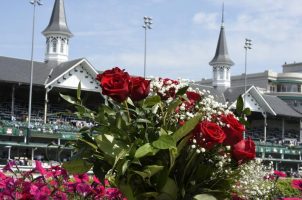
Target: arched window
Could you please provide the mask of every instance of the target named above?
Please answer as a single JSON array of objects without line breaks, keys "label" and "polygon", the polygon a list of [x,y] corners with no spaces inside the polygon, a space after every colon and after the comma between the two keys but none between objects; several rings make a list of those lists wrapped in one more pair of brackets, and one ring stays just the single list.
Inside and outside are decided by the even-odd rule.
[{"label": "arched window", "polygon": [[53,39],[52,42],[52,48],[53,52],[57,52],[57,39]]},{"label": "arched window", "polygon": [[64,53],[64,49],[65,41],[63,38],[61,41],[60,52],[63,53]]}]

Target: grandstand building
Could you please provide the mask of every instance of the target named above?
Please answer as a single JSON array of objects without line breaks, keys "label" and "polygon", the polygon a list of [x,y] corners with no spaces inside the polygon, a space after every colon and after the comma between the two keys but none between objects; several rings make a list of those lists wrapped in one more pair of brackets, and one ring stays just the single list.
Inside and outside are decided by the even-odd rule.
[{"label": "grandstand building", "polygon": [[[61,147],[66,141],[75,139],[77,131],[88,122],[77,120],[74,116],[65,114],[67,109],[72,109],[69,104],[60,97],[59,93],[75,96],[78,83],[81,82],[81,87],[87,106],[96,107],[102,100],[99,85],[95,79],[98,72],[85,58],[81,58],[69,60],[69,50],[70,40],[73,35],[67,25],[63,0],[55,0],[50,20],[48,25],[42,33],[45,37],[46,41],[44,62],[34,61],[32,103],[31,129],[28,129],[28,106],[31,65],[31,61],[15,58],[0,56],[0,121],[0,155],[1,159],[0,164],[9,159],[34,160],[32,159],[49,160],[61,160],[69,158],[73,150]],[[30,138],[26,137],[30,134]]]},{"label": "grandstand building", "polygon": [[262,73],[251,74],[247,74],[247,83],[245,87],[245,74],[237,76],[231,76],[230,69],[234,63],[229,56],[226,42],[224,22],[222,16],[222,22],[216,51],[214,57],[209,63],[212,67],[213,73],[212,79],[206,79],[196,82],[199,88],[210,90],[219,101],[224,102],[229,102],[230,108],[235,108],[237,97],[241,95],[244,100],[245,107],[249,107],[253,114],[247,118],[250,124],[246,131],[246,137],[251,137],[256,141],[257,147],[257,156],[265,160],[273,161],[276,169],[287,170],[291,169],[296,170],[300,169],[302,162],[301,156],[302,152],[302,94],[301,90],[302,80],[302,63],[284,64],[282,73],[278,73],[270,71],[266,71]]}]

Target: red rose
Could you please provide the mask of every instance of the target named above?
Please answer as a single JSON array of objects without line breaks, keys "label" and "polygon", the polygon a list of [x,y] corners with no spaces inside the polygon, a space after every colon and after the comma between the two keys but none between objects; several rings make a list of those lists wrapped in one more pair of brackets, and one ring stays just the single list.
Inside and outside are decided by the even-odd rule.
[{"label": "red rose", "polygon": [[116,101],[121,102],[126,100],[129,95],[129,83],[130,77],[128,73],[123,70],[122,70],[117,67],[113,68],[114,69],[104,71],[102,74],[98,74],[96,79],[100,82],[100,85],[102,89],[102,94],[107,95]]},{"label": "red rose", "polygon": [[130,98],[134,101],[138,101],[143,99],[147,97],[150,91],[150,81],[145,79],[141,77],[131,77],[130,82]]},{"label": "red rose", "polygon": [[199,101],[200,101],[201,97],[201,95],[197,93],[188,91],[186,93],[188,99],[189,100],[184,102],[185,104],[186,110],[190,109],[195,106],[196,102]]},{"label": "red rose", "polygon": [[229,115],[224,116],[226,115],[221,116],[221,121],[227,125],[223,128],[223,129],[226,135],[226,138],[224,142],[225,145],[231,145],[231,146],[237,143],[243,139],[243,132],[245,129],[243,125],[231,114],[227,114]]},{"label": "red rose", "polygon": [[215,146],[213,145],[220,144],[224,141],[224,140],[226,136],[222,129],[215,123],[207,121],[203,121],[196,126],[193,131],[194,137],[199,145],[207,149],[210,149]]},{"label": "red rose", "polygon": [[254,141],[250,138],[249,138],[245,140],[242,140],[234,145],[232,147],[232,154],[233,158],[235,158],[239,164],[246,162],[246,161],[254,159],[256,156],[256,150]]},{"label": "red rose", "polygon": [[[176,92],[176,88],[172,85],[177,85],[180,83],[176,80],[174,80],[167,78],[163,79],[159,79],[163,81],[163,88],[165,89],[164,93],[162,93],[158,92],[158,94],[161,98],[162,100],[166,100],[171,97],[174,98],[175,98]],[[166,88],[171,87],[168,89]]]}]

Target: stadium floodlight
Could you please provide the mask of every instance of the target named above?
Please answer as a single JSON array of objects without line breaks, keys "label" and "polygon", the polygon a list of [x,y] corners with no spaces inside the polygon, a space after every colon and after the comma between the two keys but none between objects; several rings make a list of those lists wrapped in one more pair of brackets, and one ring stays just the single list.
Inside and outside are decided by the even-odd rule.
[{"label": "stadium floodlight", "polygon": [[[252,42],[251,44],[252,40],[251,39],[247,39],[246,37],[245,42],[244,48],[245,50],[245,70],[244,85],[244,93],[245,91],[244,100],[244,109],[246,105],[246,99],[247,83],[247,51],[253,48],[251,48]],[[244,130],[244,139],[246,136],[246,134]]]},{"label": "stadium floodlight", "polygon": [[153,24],[152,19],[151,17],[145,16],[143,17],[144,21],[144,25],[142,26],[145,30],[145,41],[144,56],[144,79],[146,76],[146,59],[147,43],[147,29],[152,29],[151,25]]},{"label": "stadium floodlight", "polygon": [[36,5],[41,6],[42,4],[41,0],[31,0],[30,3],[31,4],[33,5],[33,13],[32,30],[32,37],[31,54],[31,65],[30,70],[31,68],[30,75],[30,81],[29,98],[28,115],[28,128],[26,133],[24,137],[24,143],[28,143],[30,141],[28,141],[30,133],[31,124],[31,120],[32,102],[32,96],[33,78],[34,64],[33,64],[34,46],[34,42],[35,24],[35,17]]},{"label": "stadium floodlight", "polygon": [[247,39],[246,37],[245,42],[245,46],[244,44],[245,52],[245,80],[244,84],[245,88],[245,92],[246,92],[247,82],[247,51],[253,48],[251,48],[252,42],[251,44],[252,40],[251,39]]}]

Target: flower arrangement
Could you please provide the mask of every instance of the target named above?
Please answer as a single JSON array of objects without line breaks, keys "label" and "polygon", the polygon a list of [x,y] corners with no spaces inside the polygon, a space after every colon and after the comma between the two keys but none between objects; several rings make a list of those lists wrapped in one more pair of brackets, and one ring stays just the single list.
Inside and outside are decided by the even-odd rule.
[{"label": "flower arrangement", "polygon": [[[43,168],[41,161],[35,161],[35,167],[31,170],[23,173],[16,164],[15,161],[10,161],[0,172],[0,199],[11,200],[56,200],[79,199],[108,200],[114,200],[123,199],[121,192],[116,188],[110,188],[108,183],[102,185],[96,176],[89,176],[85,173],[81,174],[77,174],[72,176],[67,173],[67,171],[59,166],[52,166],[48,169]],[[12,170],[14,166],[17,170]]]},{"label": "flower arrangement", "polygon": [[97,79],[100,83],[102,93],[105,97],[105,102],[95,111],[91,110],[83,105],[81,98],[81,87],[79,86],[76,97],[61,95],[65,100],[75,105],[77,116],[93,121],[96,126],[89,128],[85,127],[81,131],[82,137],[72,144],[78,150],[73,159],[63,164],[63,167],[72,173],[84,172],[92,168],[96,176],[101,180],[107,179],[112,186],[119,188],[128,199],[163,199],[167,200],[186,199],[221,199],[230,198],[233,193],[237,191],[234,187],[240,178],[241,165],[246,164],[255,158],[255,145],[251,138],[243,139],[245,117],[251,110],[243,108],[243,102],[240,96],[237,101],[236,115],[228,109],[226,104],[218,103],[211,94],[207,91],[192,87],[186,82],[162,78],[147,80],[141,77],[134,77],[119,68],[115,67],[98,75]]},{"label": "flower arrangement", "polygon": [[233,186],[236,192],[236,196],[242,199],[260,199],[258,200],[267,199],[274,199],[276,187],[276,183],[279,177],[276,172],[273,171],[273,162],[268,165],[263,165],[262,160],[258,158],[250,162],[240,165],[239,168],[240,177],[236,185]]}]

